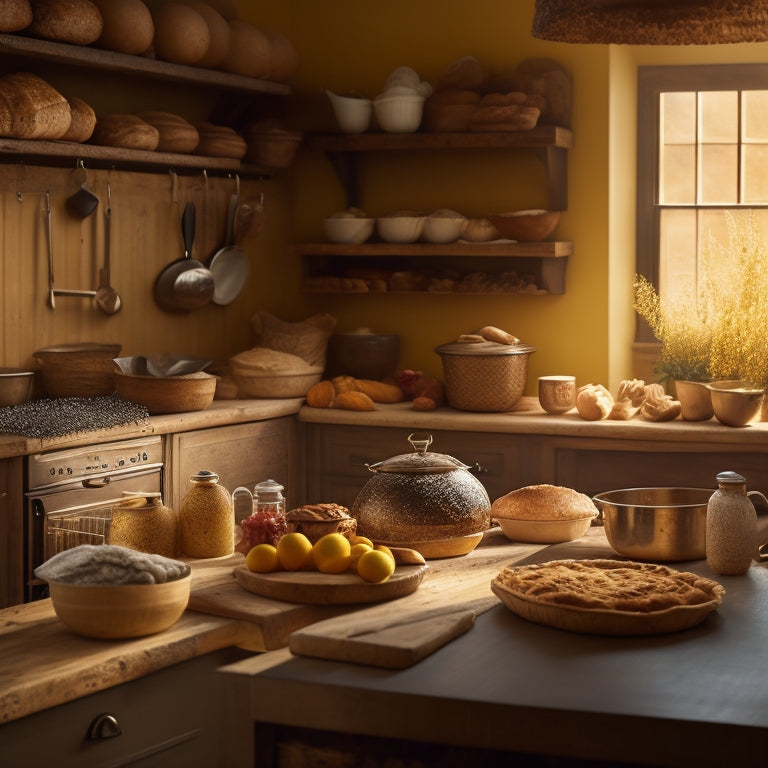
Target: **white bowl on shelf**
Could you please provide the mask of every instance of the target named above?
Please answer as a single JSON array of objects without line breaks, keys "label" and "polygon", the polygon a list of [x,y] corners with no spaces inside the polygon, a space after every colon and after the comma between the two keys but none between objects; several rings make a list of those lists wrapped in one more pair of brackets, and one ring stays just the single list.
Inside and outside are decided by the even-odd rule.
[{"label": "white bowl on shelf", "polygon": [[326,217],[323,221],[323,227],[326,238],[331,242],[345,244],[360,244],[366,242],[373,234],[375,222],[375,218],[351,217]]},{"label": "white bowl on shelf", "polygon": [[369,99],[361,97],[340,95],[326,91],[334,112],[335,117],[341,131],[345,133],[362,133],[368,130],[373,110],[373,102]]},{"label": "white bowl on shelf", "polygon": [[376,225],[378,233],[382,240],[389,243],[412,243],[418,241],[422,233],[427,216],[389,216],[376,219]]},{"label": "white bowl on shelf", "polygon": [[460,238],[466,227],[468,222],[467,218],[463,216],[449,217],[429,215],[425,221],[421,237],[423,241],[436,244],[444,244],[456,242]]},{"label": "white bowl on shelf", "polygon": [[424,96],[403,94],[404,95],[378,97],[374,102],[374,109],[378,125],[384,132],[403,133],[410,133],[415,132],[419,129],[422,120],[424,103]]}]

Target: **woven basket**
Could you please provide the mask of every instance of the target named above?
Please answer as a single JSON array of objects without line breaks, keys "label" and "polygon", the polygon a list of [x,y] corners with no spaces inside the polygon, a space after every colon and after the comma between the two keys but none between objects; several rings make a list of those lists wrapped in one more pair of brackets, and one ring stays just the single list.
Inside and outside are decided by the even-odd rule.
[{"label": "woven basket", "polygon": [[462,343],[442,345],[435,350],[441,357],[444,375],[446,398],[450,406],[459,410],[491,412],[502,412],[511,410],[523,395],[527,381],[529,355],[536,350],[528,345],[502,345],[489,342],[485,343]]}]

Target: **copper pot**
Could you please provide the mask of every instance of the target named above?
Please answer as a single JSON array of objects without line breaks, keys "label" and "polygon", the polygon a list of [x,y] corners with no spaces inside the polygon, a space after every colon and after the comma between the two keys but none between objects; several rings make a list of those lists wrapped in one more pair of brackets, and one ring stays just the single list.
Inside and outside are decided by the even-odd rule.
[{"label": "copper pot", "polygon": [[432,436],[411,434],[408,439],[414,449],[413,453],[399,455],[366,467],[375,474],[362,488],[353,504],[351,513],[358,521],[358,533],[372,539],[375,543],[416,549],[426,558],[466,554],[475,547],[490,524],[490,500],[484,487],[470,471],[470,467],[451,456],[426,451],[432,441]]}]

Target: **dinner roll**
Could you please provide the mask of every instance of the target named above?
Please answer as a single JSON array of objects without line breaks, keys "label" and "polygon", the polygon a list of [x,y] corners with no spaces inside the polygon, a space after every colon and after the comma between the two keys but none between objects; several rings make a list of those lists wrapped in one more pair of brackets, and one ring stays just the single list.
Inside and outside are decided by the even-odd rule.
[{"label": "dinner roll", "polygon": [[590,497],[567,487],[545,484],[522,487],[495,500],[491,507],[491,518],[502,518],[524,520],[554,520],[577,519],[597,516],[597,509]]}]

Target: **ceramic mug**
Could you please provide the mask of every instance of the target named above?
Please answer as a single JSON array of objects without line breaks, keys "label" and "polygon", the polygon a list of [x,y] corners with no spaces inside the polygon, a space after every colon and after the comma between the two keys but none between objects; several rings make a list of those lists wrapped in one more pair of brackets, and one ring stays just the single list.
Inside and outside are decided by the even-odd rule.
[{"label": "ceramic mug", "polygon": [[551,375],[538,377],[538,394],[540,405],[547,413],[555,415],[565,413],[576,406],[576,383],[575,376],[565,376]]}]

